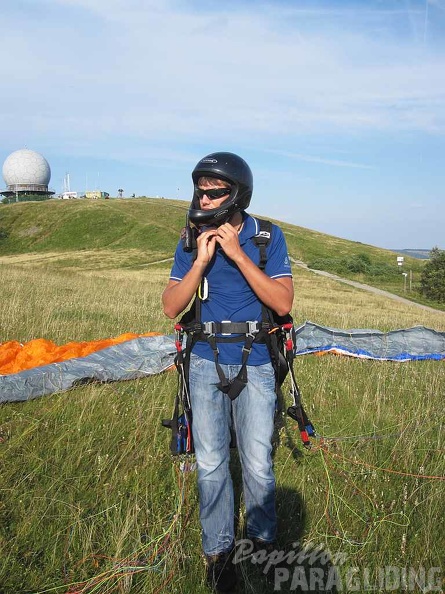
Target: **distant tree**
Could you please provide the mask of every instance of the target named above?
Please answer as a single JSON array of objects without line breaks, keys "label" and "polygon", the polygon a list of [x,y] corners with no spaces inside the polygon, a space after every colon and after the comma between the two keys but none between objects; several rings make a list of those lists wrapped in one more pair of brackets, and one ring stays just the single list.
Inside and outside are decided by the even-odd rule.
[{"label": "distant tree", "polygon": [[445,302],[445,250],[441,250],[437,247],[434,247],[431,251],[429,260],[425,265],[421,277],[421,293],[428,298],[441,303]]}]

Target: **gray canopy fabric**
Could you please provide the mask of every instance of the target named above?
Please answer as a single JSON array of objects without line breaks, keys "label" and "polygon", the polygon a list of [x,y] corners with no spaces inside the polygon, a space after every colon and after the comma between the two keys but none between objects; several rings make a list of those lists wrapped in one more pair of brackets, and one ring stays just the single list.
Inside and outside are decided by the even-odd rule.
[{"label": "gray canopy fabric", "polygon": [[162,372],[173,364],[175,352],[174,340],[172,336],[154,336],[133,339],[101,350],[84,357],[71,359],[61,362],[34,368],[10,375],[0,376],[0,403],[24,401],[41,396],[63,391],[91,381],[104,382],[137,379]]},{"label": "gray canopy fabric", "polygon": [[[42,396],[67,390],[91,381],[106,382],[141,378],[160,373],[173,365],[175,353],[174,337],[168,335],[137,338],[109,347],[84,357],[34,368],[14,374],[0,376],[0,403],[25,401]],[[445,332],[439,332],[421,326],[384,333],[377,330],[359,329],[346,330],[324,327],[308,321],[296,330],[296,355],[326,352],[333,352],[363,358],[397,361],[420,360],[430,359],[441,360],[445,359]]]}]

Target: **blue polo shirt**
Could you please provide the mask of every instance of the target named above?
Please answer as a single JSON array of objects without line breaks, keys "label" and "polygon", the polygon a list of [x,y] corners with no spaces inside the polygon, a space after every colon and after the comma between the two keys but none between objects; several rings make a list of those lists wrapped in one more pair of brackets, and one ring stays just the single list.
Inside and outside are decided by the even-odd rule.
[{"label": "blue polo shirt", "polygon": [[[233,322],[261,321],[261,303],[237,267],[217,244],[217,249],[204,274],[208,283],[208,298],[201,301],[201,314],[203,322],[229,320]],[[266,249],[267,257],[265,272],[270,278],[292,277],[291,268],[284,235],[279,227],[272,224],[271,239]],[[255,264],[259,264],[259,249],[251,239],[260,232],[258,220],[244,212],[244,224],[239,236],[240,244],[246,254]],[[172,280],[181,281],[193,264],[193,254],[185,252],[180,241],[176,250],[170,277]],[[241,364],[243,341],[233,343],[218,342],[219,362],[226,364]],[[248,361],[248,365],[260,365],[270,361],[267,345],[254,343]],[[214,360],[213,352],[208,342],[197,342],[193,350],[194,353],[206,359]]]}]

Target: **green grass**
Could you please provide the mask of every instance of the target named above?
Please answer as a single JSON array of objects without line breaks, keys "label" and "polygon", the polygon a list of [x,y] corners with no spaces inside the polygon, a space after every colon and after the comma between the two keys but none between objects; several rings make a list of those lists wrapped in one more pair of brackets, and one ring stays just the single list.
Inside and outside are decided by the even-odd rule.
[{"label": "green grass", "polygon": [[[103,268],[113,268],[115,260],[119,261],[119,267],[135,268],[170,257],[178,240],[178,232],[184,224],[188,203],[180,201],[150,198],[135,199],[89,200],[67,201],[51,200],[39,203],[22,203],[0,206],[0,256],[11,256],[26,253],[42,254],[41,265],[64,268],[86,267],[87,262],[92,269]],[[418,292],[421,272],[425,262],[405,255],[404,270],[412,273],[412,291],[404,289],[404,279],[396,262],[397,254],[391,251],[360,243],[338,238],[293,225],[280,223],[287,240],[290,254],[295,259],[310,264],[323,262],[322,269],[356,281],[367,283],[395,293],[411,300],[441,309],[445,308],[420,296]],[[338,271],[338,260],[354,261],[358,257],[366,257],[371,264],[369,273],[355,273],[343,267]],[[376,276],[375,272],[380,269],[382,273]]]},{"label": "green grass", "polygon": [[[182,473],[169,454],[169,432],[161,426],[161,419],[171,416],[177,374],[168,372],[142,380],[90,385],[23,403],[0,406],[0,593],[7,594],[50,592],[61,593],[206,593],[201,553],[196,474]],[[445,541],[442,524],[445,495],[445,472],[443,418],[444,362],[395,363],[359,360],[325,355],[298,357],[295,366],[305,405],[320,435],[311,452],[303,449],[293,421],[283,417],[278,425],[274,452],[280,544],[324,545],[332,555],[345,555],[345,562],[338,567],[343,579],[348,569],[369,570],[371,581],[384,566],[427,568],[442,566]],[[66,220],[85,204],[60,203],[60,222],[46,203],[13,205],[0,208],[0,227],[10,230],[0,258],[1,340],[27,341],[41,336],[58,342],[105,338],[126,332],[171,331],[172,323],[161,314],[160,297],[168,277],[170,262],[148,265],[159,256],[171,257],[185,210],[179,202],[149,200],[109,201],[86,208],[106,219],[128,221],[127,232],[114,239],[109,235],[86,239],[83,231]],[[296,295],[293,313],[297,325],[308,319],[324,325],[343,328],[377,328],[384,331],[421,324],[445,332],[445,317],[441,311],[432,312],[367,293],[296,268],[294,277]],[[250,562],[241,564],[242,592],[263,594],[268,591]],[[237,496],[238,536],[242,537],[245,521],[237,453],[233,452],[233,471]],[[294,257],[311,256],[310,235],[293,228],[290,250]],[[315,234],[313,250],[350,249],[342,241]],[[30,226],[45,225],[46,233],[29,235]],[[63,228],[77,234],[81,249]],[[142,231],[152,226],[159,229],[158,235]],[[161,215],[172,226],[163,230]]]},{"label": "green grass", "polygon": [[186,205],[173,201],[168,201],[168,209],[172,219],[165,217],[165,200],[155,199],[134,199],[136,200],[49,201],[42,203],[20,203],[0,207],[0,227],[3,232],[3,237],[0,241],[0,254],[5,255],[27,252],[41,252],[101,249],[137,249],[143,251],[149,244],[151,251],[163,254],[166,250],[171,254],[171,247],[177,242],[177,234],[186,211]]},{"label": "green grass", "polygon": [[[182,201],[144,198],[145,199],[94,201],[61,201],[53,200],[42,203],[20,203],[0,207],[0,227],[3,237],[0,241],[0,255],[27,252],[43,252],[55,249],[59,251],[87,249],[117,249],[121,247],[144,250],[149,243],[151,249],[171,252],[177,241],[179,230],[184,224],[188,203]],[[355,254],[365,253],[376,263],[393,264],[396,270],[396,253],[357,242],[345,240],[292,225],[280,223],[286,237],[290,251],[295,258],[307,262],[316,258],[350,257]],[[422,262],[406,256],[406,264],[420,269]]]}]

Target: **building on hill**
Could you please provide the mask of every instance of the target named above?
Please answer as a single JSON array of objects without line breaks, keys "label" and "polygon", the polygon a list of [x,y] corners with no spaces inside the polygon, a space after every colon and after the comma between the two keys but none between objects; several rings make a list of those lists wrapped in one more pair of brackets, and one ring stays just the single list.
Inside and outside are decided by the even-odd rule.
[{"label": "building on hill", "polygon": [[27,149],[20,149],[10,154],[4,162],[2,171],[4,180],[6,184],[6,188],[0,192],[8,202],[14,202],[49,199],[55,192],[48,187],[51,176],[51,172],[50,167],[46,159],[40,154],[34,151]]},{"label": "building on hill", "polygon": [[109,199],[109,193],[102,191],[98,190],[94,190],[92,191],[87,191],[85,194],[85,198],[90,199]]},{"label": "building on hill", "polygon": [[77,199],[78,197],[78,192],[74,191],[64,191],[60,196],[60,198],[65,200],[68,199]]}]

